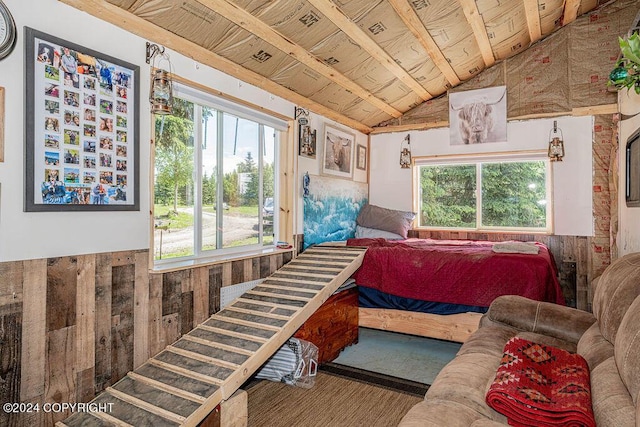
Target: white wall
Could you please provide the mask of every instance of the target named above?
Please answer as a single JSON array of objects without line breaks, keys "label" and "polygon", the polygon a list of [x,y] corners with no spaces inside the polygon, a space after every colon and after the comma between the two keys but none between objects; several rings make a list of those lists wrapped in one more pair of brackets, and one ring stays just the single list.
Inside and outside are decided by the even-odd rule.
[{"label": "white wall", "polygon": [[[560,117],[556,119],[564,137],[566,156],[562,162],[553,163],[554,221],[556,235],[593,236],[592,192],[592,161],[593,117]],[[463,154],[546,149],[549,138],[549,132],[553,126],[553,119],[539,119],[526,121],[513,121],[508,123],[508,143],[489,143],[478,145],[449,145],[449,128],[443,128],[410,132],[412,157],[448,154]],[[370,203],[389,208],[409,211],[413,210],[412,195],[412,169],[400,169],[399,162],[400,145],[408,132],[403,133],[379,134],[371,136],[371,156]]]},{"label": "white wall", "polygon": [[625,152],[627,140],[640,126],[640,96],[636,95],[633,90],[629,91],[625,89],[619,91],[618,99],[620,111],[624,117],[627,115],[632,117],[621,121],[619,131],[619,154],[618,158],[619,172],[619,183],[618,187],[619,203],[619,227],[617,239],[619,256],[634,252],[640,251],[640,207],[627,207],[625,197],[626,156]]},{"label": "white wall", "polygon": [[[149,188],[150,116],[148,103],[149,67],[145,62],[145,39],[133,35],[121,29],[54,0],[3,0],[14,16],[19,33],[18,45],[11,55],[0,62],[0,86],[6,87],[5,142],[5,160],[0,166],[0,261],[8,261],[90,253],[149,248],[150,241],[149,230],[150,193]],[[140,66],[141,79],[140,84],[140,192],[141,208],[139,212],[67,212],[23,213],[24,175],[24,47],[23,26],[28,26],[57,37]],[[186,57],[168,51],[176,74],[288,116],[293,116],[294,107],[291,103],[208,67],[198,64]]]}]

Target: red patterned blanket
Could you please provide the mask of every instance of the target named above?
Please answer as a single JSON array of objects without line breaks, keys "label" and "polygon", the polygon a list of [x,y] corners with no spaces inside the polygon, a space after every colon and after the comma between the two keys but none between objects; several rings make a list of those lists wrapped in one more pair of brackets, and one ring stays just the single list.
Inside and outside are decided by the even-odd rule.
[{"label": "red patterned blanket", "polygon": [[535,343],[521,338],[512,338],[505,346],[503,356],[494,381],[486,396],[487,404],[497,411],[507,416],[510,426],[567,426],[574,427],[583,426],[596,427],[592,409],[589,370],[586,362],[582,356],[560,349]]},{"label": "red patterned blanket", "polygon": [[347,240],[349,246],[368,246],[362,265],[354,276],[357,284],[396,296],[428,301],[488,307],[493,300],[501,295],[519,295],[536,300],[565,304],[561,288],[556,276],[557,270],[551,254],[545,245],[537,243],[539,254],[497,253],[492,251],[493,242],[456,240],[412,239],[401,241],[390,241],[383,239],[360,238]]}]

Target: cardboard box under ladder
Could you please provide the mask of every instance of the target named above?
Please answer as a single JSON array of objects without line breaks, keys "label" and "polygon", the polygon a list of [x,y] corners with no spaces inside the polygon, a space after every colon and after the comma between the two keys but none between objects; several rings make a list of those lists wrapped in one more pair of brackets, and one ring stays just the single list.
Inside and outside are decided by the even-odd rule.
[{"label": "cardboard box under ladder", "polygon": [[243,294],[227,307],[214,315],[99,395],[91,403],[110,409],[98,412],[78,412],[55,425],[62,427],[115,425],[120,426],[196,426],[222,402],[230,398],[253,373],[282,346],[285,342],[361,264],[366,248],[337,246],[312,247],[268,277],[262,284]]}]

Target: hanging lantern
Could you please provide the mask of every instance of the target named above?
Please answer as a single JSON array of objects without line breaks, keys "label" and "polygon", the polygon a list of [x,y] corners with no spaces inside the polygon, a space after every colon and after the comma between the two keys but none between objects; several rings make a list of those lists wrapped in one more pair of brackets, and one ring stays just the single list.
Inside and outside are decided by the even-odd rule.
[{"label": "hanging lantern", "polygon": [[[171,63],[168,56],[165,52],[165,48],[147,42],[146,62],[151,64],[151,79],[149,97],[149,101],[151,105],[151,113],[162,115],[172,114],[173,110],[173,87],[172,82]],[[169,71],[159,68],[156,64],[156,60],[159,56],[158,65],[163,61],[167,61]]]},{"label": "hanging lantern", "polygon": [[[410,138],[410,134],[407,134],[407,135],[404,140],[401,144],[400,163],[401,168],[410,168],[411,166],[411,161]],[[405,142],[407,143],[407,147],[403,147],[403,146]]]},{"label": "hanging lantern", "polygon": [[173,98],[172,82],[170,74],[166,71],[161,69],[155,69],[151,85],[150,95],[151,111],[154,114],[158,114],[163,115],[168,114],[172,114]]},{"label": "hanging lantern", "polygon": [[[553,129],[550,132],[549,136],[548,155],[551,161],[561,161],[565,154],[564,147],[563,136],[561,130],[557,128],[557,121],[554,121]],[[559,136],[557,135],[559,130]]]}]

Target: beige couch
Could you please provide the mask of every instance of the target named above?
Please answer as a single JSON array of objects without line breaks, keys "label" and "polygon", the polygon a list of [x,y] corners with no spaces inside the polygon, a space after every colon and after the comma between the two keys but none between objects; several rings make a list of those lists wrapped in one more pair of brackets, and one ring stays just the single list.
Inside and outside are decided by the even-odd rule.
[{"label": "beige couch", "polygon": [[439,374],[421,402],[415,405],[401,421],[401,427],[420,426],[469,426],[478,427],[506,425],[507,421],[503,415],[491,409],[485,402],[485,395],[495,376],[505,343],[514,336],[562,348],[580,354],[587,360],[591,373],[592,404],[597,426],[640,427],[640,306],[640,253],[634,253],[617,260],[608,267],[594,286],[593,314],[548,303],[542,303],[515,296],[504,296],[496,299],[480,323],[480,327],[464,344],[456,356]]}]

